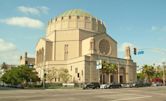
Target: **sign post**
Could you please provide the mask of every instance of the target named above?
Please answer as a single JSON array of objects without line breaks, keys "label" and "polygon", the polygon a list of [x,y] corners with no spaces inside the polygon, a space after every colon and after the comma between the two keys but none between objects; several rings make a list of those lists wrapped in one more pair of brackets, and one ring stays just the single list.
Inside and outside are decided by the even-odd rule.
[{"label": "sign post", "polygon": [[102,60],[96,60],[96,69],[102,69]]}]

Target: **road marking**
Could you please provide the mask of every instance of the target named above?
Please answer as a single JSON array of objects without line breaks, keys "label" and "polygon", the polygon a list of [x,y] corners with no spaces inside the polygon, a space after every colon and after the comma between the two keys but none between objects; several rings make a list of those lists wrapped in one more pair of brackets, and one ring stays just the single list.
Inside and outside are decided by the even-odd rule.
[{"label": "road marking", "polygon": [[151,96],[143,96],[141,97],[135,97],[125,98],[113,100],[110,101],[123,101],[128,100],[139,99],[153,97]]},{"label": "road marking", "polygon": [[[165,92],[153,92],[155,91],[152,92],[147,91],[143,92],[144,93],[156,95],[165,96],[166,95]],[[141,92],[143,91],[139,90],[127,90],[130,91]],[[165,91],[165,89],[163,90]]]},{"label": "road marking", "polygon": [[[30,98],[41,97],[45,96],[46,97],[61,97],[59,96],[63,97],[61,96],[67,96],[65,95],[70,96],[74,96],[85,95],[83,96],[90,95],[101,95],[101,92],[92,92],[78,93],[69,93],[71,94],[66,93],[62,94],[56,93],[57,94],[47,92],[43,93],[34,94],[33,91],[32,93],[28,93],[28,96],[26,93],[23,95],[19,95],[22,93],[20,93],[16,95],[15,94],[7,95],[6,94],[0,97],[0,99],[5,98]],[[106,95],[111,94],[119,94],[116,92],[102,92],[103,95],[108,94]]]}]

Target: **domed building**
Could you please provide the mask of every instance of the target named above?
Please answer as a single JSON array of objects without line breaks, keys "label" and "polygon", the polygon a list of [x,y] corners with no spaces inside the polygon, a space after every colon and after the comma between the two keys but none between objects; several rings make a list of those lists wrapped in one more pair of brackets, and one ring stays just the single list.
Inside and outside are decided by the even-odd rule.
[{"label": "domed building", "polygon": [[[90,14],[86,12],[79,9],[72,9],[61,14],[48,22],[48,26],[46,30],[46,35],[37,42],[36,49],[35,67],[41,79],[44,79],[44,74],[48,75],[46,70],[55,70],[53,69],[59,70],[63,68],[68,70],[68,72],[71,76],[68,82],[77,83],[97,82],[104,83],[113,83],[111,82],[120,83],[131,83],[136,81],[136,63],[131,60],[130,51],[129,47],[126,48],[125,53],[126,56],[124,60],[117,57],[117,42],[112,37],[107,34],[106,28],[103,22]],[[117,69],[117,73],[110,73],[110,75],[102,72],[102,66],[97,64],[104,62],[110,63],[116,65]],[[63,82],[60,76],[57,75],[51,82]],[[49,81],[46,79],[47,83]]]}]

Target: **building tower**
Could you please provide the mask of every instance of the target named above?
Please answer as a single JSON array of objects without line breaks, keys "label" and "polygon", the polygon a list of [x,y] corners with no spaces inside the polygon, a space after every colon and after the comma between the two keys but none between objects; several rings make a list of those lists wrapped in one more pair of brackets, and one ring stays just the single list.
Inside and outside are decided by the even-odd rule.
[{"label": "building tower", "polygon": [[125,48],[125,59],[130,60],[131,60],[131,57],[130,48],[131,47],[127,46]]}]

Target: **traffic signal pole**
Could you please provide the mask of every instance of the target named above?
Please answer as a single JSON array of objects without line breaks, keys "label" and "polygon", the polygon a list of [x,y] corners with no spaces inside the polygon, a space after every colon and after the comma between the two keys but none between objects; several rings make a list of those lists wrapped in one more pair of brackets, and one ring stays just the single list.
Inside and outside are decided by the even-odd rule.
[{"label": "traffic signal pole", "polygon": [[[139,51],[143,51],[143,52],[140,52],[140,54],[144,54],[144,51],[145,50],[149,50],[158,51],[158,52],[166,55],[166,50],[158,48],[143,48],[143,49],[139,49]],[[166,82],[164,81],[166,80],[165,75],[165,61],[162,62],[163,66],[163,85],[164,87]],[[134,55],[137,55],[137,53],[138,49],[136,48],[134,48]],[[138,51],[138,55],[139,55],[139,53]]]}]

